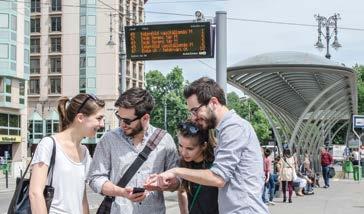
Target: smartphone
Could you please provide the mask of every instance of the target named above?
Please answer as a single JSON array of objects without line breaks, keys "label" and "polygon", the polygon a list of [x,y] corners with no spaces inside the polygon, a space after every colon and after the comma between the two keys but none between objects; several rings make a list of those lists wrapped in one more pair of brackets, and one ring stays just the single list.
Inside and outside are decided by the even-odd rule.
[{"label": "smartphone", "polygon": [[145,190],[145,188],[135,187],[133,189],[133,193],[132,191],[133,194],[140,193],[144,192]]}]

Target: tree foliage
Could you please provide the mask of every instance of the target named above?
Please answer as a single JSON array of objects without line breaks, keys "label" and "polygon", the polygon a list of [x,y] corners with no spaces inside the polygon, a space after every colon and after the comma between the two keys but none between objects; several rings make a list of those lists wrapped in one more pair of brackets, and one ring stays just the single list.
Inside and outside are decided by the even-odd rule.
[{"label": "tree foliage", "polygon": [[[178,124],[186,119],[188,114],[187,108],[183,94],[183,90],[185,82],[182,72],[182,68],[176,67],[171,70],[165,77],[160,71],[156,70],[151,71],[146,74],[146,89],[151,93],[155,100],[155,106],[153,111],[151,115],[151,124],[157,127],[163,128],[167,125],[167,130],[172,136],[176,136],[176,131]],[[166,113],[167,119],[166,125],[164,119]],[[167,111],[165,113],[165,103]]]},{"label": "tree foliage", "polygon": [[260,142],[264,144],[271,138],[270,124],[266,118],[264,113],[253,100],[249,98],[245,99],[241,99],[235,92],[232,92],[227,94],[228,106],[229,109],[234,109],[238,115],[252,123],[251,124],[256,132]]},{"label": "tree foliage", "polygon": [[358,112],[360,115],[364,114],[364,66],[356,64],[353,68],[356,72],[357,76],[357,81],[358,105]]}]

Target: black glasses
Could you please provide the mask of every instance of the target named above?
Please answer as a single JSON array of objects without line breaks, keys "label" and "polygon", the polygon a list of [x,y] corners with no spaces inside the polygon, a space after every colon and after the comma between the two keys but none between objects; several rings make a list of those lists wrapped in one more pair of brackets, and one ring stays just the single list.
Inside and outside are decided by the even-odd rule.
[{"label": "black glasses", "polygon": [[181,131],[185,131],[189,133],[187,134],[193,135],[197,134],[200,130],[197,126],[191,123],[187,122],[179,124],[179,128]]},{"label": "black glasses", "polygon": [[77,113],[81,113],[80,112],[84,106],[87,102],[87,101],[91,99],[95,101],[97,100],[97,97],[93,94],[86,94],[87,97],[86,98],[81,104],[77,110]]},{"label": "black glasses", "polygon": [[129,125],[133,122],[141,118],[143,116],[137,116],[137,117],[133,119],[123,118],[118,114],[118,111],[115,111],[114,113],[116,117],[117,117],[119,121],[124,123],[128,125]]},{"label": "black glasses", "polygon": [[190,115],[197,116],[197,115],[199,111],[202,106],[206,106],[203,104],[200,105],[200,106],[192,108],[190,111]]}]

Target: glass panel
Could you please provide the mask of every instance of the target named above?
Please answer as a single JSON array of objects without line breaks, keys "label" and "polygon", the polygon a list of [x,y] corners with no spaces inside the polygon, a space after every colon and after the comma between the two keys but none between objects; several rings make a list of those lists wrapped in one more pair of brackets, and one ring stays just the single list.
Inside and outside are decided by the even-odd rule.
[{"label": "glass panel", "polygon": [[43,126],[42,121],[37,121],[35,122],[34,123],[34,133],[42,133],[43,131]]},{"label": "glass panel", "polygon": [[62,1],[63,0],[52,0],[52,8],[51,6],[52,11],[61,11],[62,9],[62,3],[61,5]]},{"label": "glass panel", "polygon": [[61,73],[61,57],[52,57],[54,58],[50,58],[50,68],[51,66],[50,72],[53,73]]},{"label": "glass panel", "polygon": [[32,94],[39,94],[40,92],[40,90],[39,79],[31,79],[29,82],[29,93]]},{"label": "glass panel", "polygon": [[0,15],[0,28],[9,28],[9,18],[8,14],[4,14],[2,12]]},{"label": "glass panel", "polygon": [[0,113],[0,126],[6,126],[7,128],[8,124],[8,114],[4,114]]},{"label": "glass panel", "polygon": [[40,32],[40,18],[34,18],[32,19],[31,20],[31,32]]},{"label": "glass panel", "polygon": [[61,78],[59,77],[55,77],[57,78],[50,78],[50,93],[55,94],[60,94],[61,92]]},{"label": "glass panel", "polygon": [[19,119],[19,115],[14,115],[10,114],[9,117],[9,127],[20,127]]},{"label": "glass panel", "polygon": [[16,31],[17,31],[17,17],[13,15],[10,17],[12,17],[11,24],[11,30]]},{"label": "glass panel", "polygon": [[8,59],[9,57],[9,48],[8,44],[0,44],[0,59]]},{"label": "glass panel", "polygon": [[48,135],[52,134],[52,121],[51,120],[47,120],[46,123],[46,135]]},{"label": "glass panel", "polygon": [[7,93],[11,93],[11,90],[12,80],[8,78],[5,78],[5,92]]},{"label": "glass panel", "polygon": [[20,135],[20,130],[10,129],[9,130],[9,135]]},{"label": "glass panel", "polygon": [[51,38],[51,52],[61,52],[61,38]]},{"label": "glass panel", "polygon": [[30,61],[30,73],[33,74],[39,74],[40,72],[40,59],[38,58],[31,58]]},{"label": "glass panel", "polygon": [[19,83],[19,94],[20,96],[24,96],[25,94],[25,82],[20,80]]},{"label": "glass panel", "polygon": [[61,31],[61,17],[51,17],[51,31]]},{"label": "glass panel", "polygon": [[55,133],[59,132],[59,122],[58,121],[54,121],[53,126],[53,133]]},{"label": "glass panel", "polygon": [[40,12],[41,8],[40,5],[40,0],[31,0],[31,12]]},{"label": "glass panel", "polygon": [[0,128],[0,134],[4,135],[8,135],[8,129]]},{"label": "glass panel", "polygon": [[12,60],[16,60],[16,46],[15,45],[11,45],[10,58]]},{"label": "glass panel", "polygon": [[87,25],[96,25],[96,17],[92,15],[91,15],[87,17]]}]

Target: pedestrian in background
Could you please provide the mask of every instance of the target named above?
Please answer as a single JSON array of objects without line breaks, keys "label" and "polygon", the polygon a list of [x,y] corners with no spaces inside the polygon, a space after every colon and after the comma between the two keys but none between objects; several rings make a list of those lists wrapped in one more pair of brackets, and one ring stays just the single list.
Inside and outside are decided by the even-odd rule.
[{"label": "pedestrian in background", "polygon": [[296,176],[295,167],[296,169],[295,161],[294,157],[291,154],[290,150],[287,148],[283,150],[283,156],[280,160],[279,165],[279,179],[281,182],[282,191],[283,195],[283,203],[287,201],[286,193],[287,189],[288,186],[288,202],[292,204],[293,184],[293,180],[294,180]]},{"label": "pedestrian in background", "polygon": [[322,173],[325,185],[324,188],[328,188],[330,187],[329,180],[329,166],[332,164],[333,160],[333,159],[330,153],[323,147],[322,149],[321,147],[321,153],[320,151],[321,157],[321,161]]},{"label": "pedestrian in background", "polygon": [[[86,193],[86,177],[91,160],[89,152],[86,146],[81,145],[81,140],[86,137],[90,138],[95,137],[97,131],[104,126],[104,101],[100,100],[95,96],[90,94],[79,94],[70,100],[66,97],[61,97],[58,102],[58,110],[60,118],[60,132],[53,136],[43,138],[37,147],[32,160],[32,170],[29,193],[32,213],[41,214],[46,214],[47,210],[43,192],[46,184],[53,178],[52,186],[54,187],[54,196],[50,208],[49,213],[67,213],[78,214],[89,213],[89,208]],[[54,170],[47,179],[47,173],[53,149],[53,139],[56,147]]]}]

